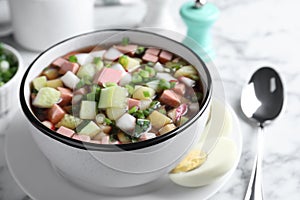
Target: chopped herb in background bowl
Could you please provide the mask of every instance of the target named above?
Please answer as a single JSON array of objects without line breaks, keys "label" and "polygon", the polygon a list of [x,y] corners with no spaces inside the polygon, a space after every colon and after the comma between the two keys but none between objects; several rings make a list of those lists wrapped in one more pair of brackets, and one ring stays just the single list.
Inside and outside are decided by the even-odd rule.
[{"label": "chopped herb in background bowl", "polygon": [[2,86],[10,80],[16,73],[18,69],[18,61],[15,55],[9,51],[4,47],[4,44],[0,43],[0,87]]}]

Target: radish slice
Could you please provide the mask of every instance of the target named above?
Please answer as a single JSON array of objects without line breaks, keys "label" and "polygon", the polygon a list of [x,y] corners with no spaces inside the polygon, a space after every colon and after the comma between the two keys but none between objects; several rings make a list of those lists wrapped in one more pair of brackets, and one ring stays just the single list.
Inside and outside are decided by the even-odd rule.
[{"label": "radish slice", "polygon": [[190,87],[194,87],[195,83],[195,81],[189,78],[182,76],[178,78],[178,80],[186,85],[186,86]]},{"label": "radish slice", "polygon": [[161,64],[160,62],[157,62],[154,66],[153,68],[158,72],[164,72],[164,68]]},{"label": "radish slice", "polygon": [[77,54],[75,55],[77,59],[77,62],[81,65],[85,65],[89,63],[92,63],[93,59],[93,58],[90,54],[86,53],[79,53],[81,54]]},{"label": "radish slice", "polygon": [[112,60],[112,61],[117,59],[124,54],[122,53],[118,50],[112,47],[111,48],[107,50],[107,52],[103,55],[104,59],[111,60]]},{"label": "radish slice", "polygon": [[62,82],[63,80],[64,85],[71,89],[74,89],[80,80],[75,74],[70,71],[68,71],[65,75],[61,77]]},{"label": "radish slice", "polygon": [[89,53],[92,57],[101,57],[99,58],[103,59],[103,56],[106,52],[106,50],[102,50],[98,51],[93,51]]},{"label": "radish slice", "polygon": [[135,128],[136,122],[136,118],[131,115],[127,113],[126,113],[120,117],[116,122],[117,127],[118,127],[126,133],[133,133]]},{"label": "radish slice", "polygon": [[122,73],[122,77],[126,75],[127,73],[121,64],[117,63],[113,65],[112,64],[111,68],[117,70],[121,71]]},{"label": "radish slice", "polygon": [[164,80],[168,81],[176,80],[176,78],[175,78],[168,73],[157,73],[157,76],[155,76],[159,79],[166,79]]},{"label": "radish slice", "polygon": [[130,83],[132,79],[132,77],[130,73],[125,73],[125,75],[122,75],[122,77],[120,81],[119,82],[120,87],[121,86],[125,86],[125,85]]}]

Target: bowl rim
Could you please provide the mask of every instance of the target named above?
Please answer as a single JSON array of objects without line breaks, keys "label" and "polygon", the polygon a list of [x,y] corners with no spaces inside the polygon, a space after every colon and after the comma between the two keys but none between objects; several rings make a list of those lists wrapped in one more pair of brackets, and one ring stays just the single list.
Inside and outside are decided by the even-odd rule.
[{"label": "bowl rim", "polygon": [[5,43],[1,42],[0,42],[3,47],[3,49],[9,52],[14,55],[18,62],[18,67],[16,72],[4,85],[0,86],[0,91],[10,87],[17,79],[16,78],[21,74],[23,66],[23,60],[21,54],[13,47]]},{"label": "bowl rim", "polygon": [[[157,145],[170,139],[179,134],[186,129],[196,122],[202,115],[207,108],[211,100],[212,92],[212,80],[211,75],[206,65],[202,59],[191,49],[182,43],[166,36],[151,32],[142,30],[132,29],[103,29],[89,32],[77,35],[66,39],[62,41],[55,44],[39,54],[32,62],[27,69],[22,78],[19,91],[20,101],[21,107],[25,115],[30,122],[30,123],[47,136],[53,139],[69,146],[74,147],[78,149],[92,151],[113,152],[128,151],[137,150],[152,146]],[[206,94],[199,111],[196,115],[191,118],[188,122],[165,134],[148,140],[142,141],[136,143],[122,144],[100,144],[85,142],[67,137],[56,132],[50,129],[45,126],[36,118],[27,105],[25,96],[24,92],[25,84],[27,77],[32,67],[40,57],[42,57],[46,52],[50,51],[61,44],[80,37],[88,35],[92,35],[101,32],[106,32],[108,31],[123,32],[127,31],[131,31],[154,35],[165,39],[169,41],[177,44],[182,46],[188,50],[195,55],[198,60],[202,65],[207,77],[207,89]]]}]

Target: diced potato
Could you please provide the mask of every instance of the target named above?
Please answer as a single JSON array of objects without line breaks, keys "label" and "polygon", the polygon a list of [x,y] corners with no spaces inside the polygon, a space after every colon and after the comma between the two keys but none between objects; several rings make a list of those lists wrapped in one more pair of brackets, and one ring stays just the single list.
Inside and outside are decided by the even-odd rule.
[{"label": "diced potato", "polygon": [[198,74],[195,68],[191,66],[186,66],[182,67],[175,72],[174,76],[177,78],[181,76],[184,76],[192,79],[197,80]]},{"label": "diced potato", "polygon": [[45,69],[43,72],[43,75],[47,77],[48,80],[51,80],[56,79],[59,75],[58,70],[54,68],[48,68],[49,69]]},{"label": "diced potato", "polygon": [[159,135],[162,135],[171,131],[175,129],[177,127],[173,124],[168,124],[166,125],[159,130]]},{"label": "diced potato", "polygon": [[152,112],[148,117],[148,118],[150,121],[152,125],[152,127],[153,127],[158,130],[160,129],[167,124],[172,123],[172,120],[170,118],[163,114],[155,110],[155,111]]},{"label": "diced potato", "polygon": [[118,132],[120,133],[117,133],[118,140],[123,144],[131,143],[131,141],[129,137],[125,134],[122,132]]},{"label": "diced potato", "polygon": [[61,79],[53,79],[55,80],[50,80],[46,82],[46,86],[49,87],[54,88],[63,87],[63,81],[62,83]]},{"label": "diced potato", "polygon": [[80,110],[80,114],[79,114],[81,119],[95,119],[96,115],[96,102],[94,101],[82,101],[81,104]]},{"label": "diced potato", "polygon": [[107,108],[106,111],[107,117],[112,120],[115,120],[122,116],[126,111],[126,108]]},{"label": "diced potato", "polygon": [[33,87],[37,90],[39,90],[44,87],[46,87],[47,80],[46,76],[41,76],[36,78],[31,82],[33,83]]},{"label": "diced potato", "polygon": [[155,90],[149,87],[141,86],[136,88],[133,94],[133,98],[137,99],[142,100],[152,99],[153,98],[155,94]]},{"label": "diced potato", "polygon": [[44,87],[40,89],[36,97],[33,102],[33,105],[40,108],[50,108],[56,103],[59,101],[61,94],[59,91],[53,88],[48,87]]}]

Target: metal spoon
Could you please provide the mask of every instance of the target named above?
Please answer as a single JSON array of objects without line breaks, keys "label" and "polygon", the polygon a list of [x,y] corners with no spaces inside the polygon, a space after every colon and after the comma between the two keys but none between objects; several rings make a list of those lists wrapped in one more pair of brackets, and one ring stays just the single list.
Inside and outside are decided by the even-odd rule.
[{"label": "metal spoon", "polygon": [[262,166],[263,134],[265,125],[275,119],[281,113],[284,103],[285,98],[283,85],[278,73],[273,69],[269,67],[262,67],[255,72],[252,76],[250,80],[243,90],[241,98],[241,107],[243,111],[246,116],[257,124],[259,128],[257,138],[257,151],[255,160],[246,194],[244,200],[263,200],[262,179]]}]

